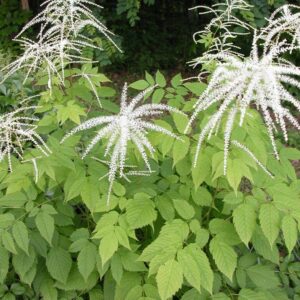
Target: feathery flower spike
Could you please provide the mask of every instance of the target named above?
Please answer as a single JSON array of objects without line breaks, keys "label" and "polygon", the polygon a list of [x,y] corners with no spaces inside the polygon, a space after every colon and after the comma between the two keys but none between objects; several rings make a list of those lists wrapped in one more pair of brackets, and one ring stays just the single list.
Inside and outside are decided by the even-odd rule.
[{"label": "feathery flower spike", "polygon": [[[211,6],[207,6],[201,5],[191,9],[204,9],[198,14],[203,15],[209,14],[212,15],[212,19],[206,26],[203,30],[194,33],[193,38],[196,43],[200,42],[203,38],[208,38],[212,39],[211,44],[208,49],[203,55],[205,58],[207,54],[217,53],[220,51],[225,51],[229,52],[233,54],[240,55],[236,50],[240,48],[234,45],[232,41],[239,35],[248,34],[248,32],[251,27],[250,25],[242,21],[241,19],[234,15],[234,12],[243,12],[248,11],[251,7],[246,1],[242,0],[227,0],[223,3],[218,3]],[[236,31],[235,32],[235,28],[243,28],[246,32],[244,33]]]},{"label": "feathery flower spike", "polygon": [[16,154],[17,157],[23,160],[24,146],[25,142],[30,142],[46,156],[48,156],[51,152],[51,151],[40,136],[35,131],[37,127],[36,125],[32,124],[32,121],[37,121],[37,118],[33,117],[18,116],[19,113],[29,110],[36,109],[36,106],[32,106],[30,107],[26,107],[20,108],[14,111],[0,116],[0,162],[7,156],[9,170],[13,171],[11,160],[12,153]]},{"label": "feathery flower spike", "polygon": [[[216,130],[223,117],[228,113],[228,117],[225,130],[224,139],[224,172],[226,175],[226,166],[231,133],[233,128],[235,118],[239,115],[239,125],[242,126],[246,112],[252,102],[257,108],[261,110],[273,148],[276,158],[279,159],[279,157],[274,137],[274,132],[277,124],[282,131],[285,139],[288,139],[286,127],[286,120],[288,120],[299,130],[300,125],[296,119],[283,104],[285,101],[291,104],[300,112],[300,102],[286,89],[285,84],[300,88],[300,82],[297,76],[300,76],[300,68],[284,60],[280,59],[279,55],[290,50],[290,46],[285,43],[284,41],[274,45],[265,53],[259,56],[256,37],[255,35],[251,54],[249,58],[242,59],[230,53],[223,52],[207,55],[211,60],[217,61],[217,66],[206,89],[194,106],[195,110],[186,129],[186,131],[197,116],[199,112],[206,110],[214,104],[220,103],[219,110],[212,115],[200,134],[198,142],[194,165],[196,166],[197,158],[202,144],[206,137],[210,137]],[[275,118],[272,118],[271,111]]]},{"label": "feathery flower spike", "polygon": [[[64,85],[64,70],[67,65],[76,63],[80,64],[92,61],[88,58],[83,57],[82,52],[85,47],[100,48],[93,44],[93,41],[81,33],[86,26],[92,27],[102,34],[113,43],[116,48],[121,51],[111,38],[113,34],[94,16],[92,11],[87,5],[102,8],[89,0],[47,0],[41,5],[45,7],[42,12],[25,25],[15,40],[18,41],[23,49],[23,53],[18,59],[1,70],[6,73],[2,82],[19,70],[25,69],[26,73],[25,82],[31,74],[32,75],[41,70],[45,71],[48,79],[48,86],[51,91],[52,77],[56,76],[61,84]],[[40,30],[36,40],[32,40],[22,37],[22,34],[31,27],[40,23]],[[88,80],[90,77],[84,78]]]},{"label": "feathery flower spike", "polygon": [[[147,154],[147,150],[152,156],[155,150],[147,137],[148,131],[154,131],[163,133],[174,138],[178,138],[175,134],[164,128],[149,121],[149,118],[160,115],[165,112],[172,112],[184,114],[177,109],[167,105],[161,104],[146,104],[138,105],[147,93],[152,92],[156,86],[148,88],[136,96],[129,102],[127,98],[127,83],[125,83],[121,96],[120,111],[118,115],[96,117],[86,121],[72,130],[60,142],[64,142],[67,138],[80,131],[86,130],[94,127],[101,126],[97,133],[85,150],[82,157],[84,158],[100,140],[106,137],[108,138],[104,157],[110,156],[108,179],[110,184],[107,200],[109,202],[112,185],[118,173],[120,178],[127,176],[124,170],[126,167],[125,161],[126,161],[128,144],[131,140],[139,152],[149,173],[151,170],[150,163]],[[136,172],[127,174],[128,175],[139,174]]]},{"label": "feathery flower spike", "polygon": [[269,19],[266,27],[262,29],[261,38],[264,39],[264,45],[265,51],[273,44],[282,41],[282,36],[286,37],[288,34],[291,38],[291,45],[293,48],[296,44],[300,47],[300,6],[296,5],[288,4],[281,6],[275,10]]}]

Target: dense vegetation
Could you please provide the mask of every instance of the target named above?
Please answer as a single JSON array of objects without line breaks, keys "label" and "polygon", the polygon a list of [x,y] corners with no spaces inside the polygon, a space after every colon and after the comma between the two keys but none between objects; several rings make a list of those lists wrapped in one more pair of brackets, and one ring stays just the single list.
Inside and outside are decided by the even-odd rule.
[{"label": "dense vegetation", "polygon": [[[203,36],[199,45],[194,44],[191,35],[213,19],[208,15],[200,17],[187,9],[197,4],[193,1],[100,1],[104,9],[93,8],[93,12],[117,35],[104,36],[107,31],[91,22],[85,27],[77,20],[82,33],[91,39],[79,40],[72,26],[61,33],[73,48],[70,56],[67,48],[56,57],[56,43],[62,39],[48,34],[52,18],[46,18],[47,25],[39,32],[39,21],[24,32],[25,38],[35,36],[42,32],[43,42],[51,45],[52,54],[40,46],[42,64],[34,66],[36,56],[26,52],[6,36],[14,37],[26,20],[40,10],[38,1],[29,1],[32,13],[19,10],[19,1],[3,0],[1,4],[0,15],[0,107],[0,298],[5,300],[18,299],[162,300],[251,299],[271,300],[300,299],[300,245],[298,240],[300,228],[300,182],[295,168],[300,158],[300,152],[297,148],[298,130],[290,146],[284,139],[286,115],[290,112],[297,117],[297,109],[291,104],[269,106],[272,122],[258,109],[256,93],[249,95],[248,89],[235,94],[222,89],[224,82],[212,81],[215,70],[227,67],[225,59],[229,57],[234,62],[224,74],[229,76],[239,65],[233,53],[207,61],[206,55],[214,41],[211,36]],[[112,139],[113,133],[93,141],[100,131],[94,124],[114,114],[117,121],[124,102],[130,106],[130,100],[146,90],[137,107],[146,107],[138,115],[149,112],[144,122],[153,122],[153,127],[130,128],[133,133],[126,136],[126,142]],[[246,98],[250,100],[241,127],[238,119],[220,119],[219,127],[198,148],[201,135],[214,114],[231,95],[233,101]],[[256,28],[266,26],[265,17],[286,1],[253,1],[251,10],[233,12],[244,22]],[[280,76],[291,95],[299,96],[297,49],[284,53],[285,61],[276,61],[284,74]],[[251,47],[253,35],[237,36],[235,41],[246,56],[256,54]],[[113,83],[109,77],[120,71],[128,71],[127,78],[136,77],[136,72],[142,74],[139,79],[128,82],[128,96],[123,88],[123,73]],[[214,102],[196,114],[202,96]],[[291,59],[297,71],[288,78],[286,59]],[[201,54],[195,70],[186,66],[186,62]],[[274,131],[275,147],[269,135],[284,112],[284,122],[278,122],[278,132]],[[196,78],[187,79],[176,70],[183,70]],[[116,129],[121,138],[126,123]],[[221,85],[220,94],[209,94],[210,88],[217,90]],[[299,127],[296,121],[287,123],[288,134],[292,125]],[[265,102],[269,102],[268,93],[272,92],[265,87]],[[64,139],[77,125],[80,130]],[[158,68],[171,69],[170,73],[154,70]],[[283,37],[289,39],[288,30],[284,27]],[[108,151],[110,142],[115,145],[123,144]],[[206,72],[196,80],[201,68]],[[224,110],[231,116],[232,106]],[[271,87],[277,88],[280,80]],[[282,44],[279,52],[286,50]],[[78,62],[78,52],[83,58]],[[100,61],[94,63],[85,58]]]}]

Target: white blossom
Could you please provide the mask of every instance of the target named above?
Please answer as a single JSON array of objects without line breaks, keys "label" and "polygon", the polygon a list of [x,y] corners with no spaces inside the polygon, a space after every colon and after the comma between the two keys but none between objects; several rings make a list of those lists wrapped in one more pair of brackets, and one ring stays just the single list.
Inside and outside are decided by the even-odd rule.
[{"label": "white blossom", "polygon": [[[45,7],[39,14],[26,24],[16,38],[23,49],[23,53],[18,59],[7,66],[3,70],[6,74],[3,81],[20,69],[26,69],[26,75],[25,82],[29,75],[35,74],[39,70],[45,71],[48,79],[48,85],[51,90],[51,79],[54,75],[59,79],[60,83],[64,84],[64,70],[66,66],[70,64],[91,62],[91,60],[82,56],[82,50],[86,47],[98,48],[90,39],[81,33],[87,26],[91,27],[108,39],[119,49],[112,39],[112,34],[93,14],[92,8],[87,7],[102,8],[89,0],[47,0],[41,5]],[[36,24],[40,25],[40,30],[35,41],[22,37],[23,33]]]},{"label": "white blossom", "polygon": [[[199,15],[205,15],[207,14],[212,15],[211,21],[206,25],[204,29],[194,33],[193,38],[196,43],[200,42],[202,38],[211,40],[211,45],[209,45],[207,52],[204,53],[203,58],[208,54],[217,53],[220,51],[225,51],[233,53],[239,56],[239,53],[235,50],[240,49],[232,42],[236,37],[240,35],[247,34],[251,26],[238,17],[235,13],[239,13],[249,11],[251,7],[246,1],[242,0],[227,0],[223,3],[219,3],[209,6],[200,5],[191,9],[200,9]],[[245,32],[244,33],[236,30],[236,28],[243,28]]]},{"label": "white blossom", "polygon": [[196,165],[198,155],[202,144],[206,137],[210,137],[216,130],[219,124],[228,113],[224,136],[224,172],[226,175],[226,166],[231,133],[234,127],[234,121],[239,115],[239,125],[242,126],[247,109],[253,104],[261,111],[276,157],[279,158],[274,138],[274,134],[277,124],[282,131],[284,136],[287,141],[286,119],[288,120],[298,129],[300,129],[300,125],[296,119],[284,105],[285,102],[292,104],[300,112],[300,103],[287,89],[286,85],[293,86],[300,89],[300,82],[297,78],[300,74],[300,69],[291,63],[279,58],[279,55],[290,50],[290,46],[286,45],[284,41],[271,46],[268,52],[258,53],[257,40],[255,35],[251,53],[249,58],[242,59],[231,53],[221,52],[217,54],[206,55],[212,60],[216,61],[217,67],[213,73],[206,89],[194,106],[195,110],[188,125],[187,129],[195,119],[200,112],[205,110],[215,104],[219,105],[218,109],[210,118],[202,130],[199,137],[194,165]]},{"label": "white blossom", "polygon": [[[117,174],[121,177],[126,177],[126,171],[125,173],[128,144],[130,142],[134,145],[140,154],[144,162],[148,172],[152,172],[147,152],[152,156],[155,151],[147,136],[149,131],[154,131],[162,133],[177,139],[175,134],[168,130],[160,126],[150,122],[150,118],[161,115],[164,112],[173,112],[183,114],[182,112],[170,106],[162,104],[145,104],[138,106],[139,102],[141,102],[145,95],[153,90],[155,86],[149,88],[140,93],[129,102],[127,100],[127,84],[125,83],[121,96],[120,107],[120,111],[117,115],[96,117],[86,121],[72,130],[63,138],[62,142],[77,132],[100,126],[101,126],[96,135],[89,144],[82,155],[83,159],[101,139],[108,138],[105,151],[104,157],[110,156],[108,179],[110,184],[108,196],[108,202],[111,192],[112,186]],[[133,175],[142,174],[137,171],[133,171],[129,175]]]},{"label": "white blossom", "polygon": [[267,49],[273,44],[281,41],[289,35],[292,39],[291,44],[293,46],[297,45],[300,46],[300,6],[290,4],[281,6],[277,9],[274,12],[268,20],[268,23],[266,27],[262,29],[261,36],[264,40],[264,48]]},{"label": "white blossom", "polygon": [[7,156],[9,170],[12,171],[11,155],[15,154],[18,158],[23,160],[24,147],[25,147],[27,143],[31,143],[35,147],[41,151],[47,157],[51,152],[51,151],[40,136],[36,132],[37,125],[31,123],[39,120],[37,118],[33,117],[18,116],[19,113],[24,113],[24,111],[35,109],[38,107],[32,106],[30,107],[26,107],[20,108],[12,112],[7,113],[0,116],[0,161],[3,161]]}]

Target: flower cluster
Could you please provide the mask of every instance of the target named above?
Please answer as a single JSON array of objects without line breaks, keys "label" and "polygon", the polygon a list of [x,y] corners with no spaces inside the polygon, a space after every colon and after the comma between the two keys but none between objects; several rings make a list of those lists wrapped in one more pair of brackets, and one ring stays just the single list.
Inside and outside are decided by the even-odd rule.
[{"label": "flower cluster", "polygon": [[[86,47],[98,48],[94,45],[92,40],[85,36],[82,32],[87,26],[96,30],[102,34],[114,44],[118,48],[111,38],[112,33],[94,16],[92,11],[87,5],[102,8],[90,0],[47,0],[42,4],[44,7],[43,11],[30,21],[22,30],[15,39],[20,43],[24,50],[23,55],[3,69],[6,74],[3,80],[5,80],[14,73],[20,69],[27,69],[27,75],[25,81],[29,75],[34,74],[39,70],[44,70],[47,75],[49,88],[51,88],[51,77],[56,76],[63,85],[64,82],[64,70],[65,66],[71,63],[83,63],[91,61],[87,58],[82,57],[82,49]],[[36,41],[22,37],[23,33],[36,24],[40,24],[40,30]]]},{"label": "flower cluster", "polygon": [[264,47],[267,48],[275,42],[276,43],[280,42],[285,35],[284,39],[288,34],[292,38],[291,45],[293,46],[297,45],[300,46],[300,6],[294,5],[284,5],[275,10],[271,16],[268,21],[268,25],[262,30],[262,37],[265,41],[264,43]]},{"label": "flower cluster", "polygon": [[106,147],[104,157],[110,156],[109,169],[108,177],[110,184],[108,196],[109,201],[112,186],[117,174],[119,173],[120,178],[126,178],[126,175],[140,175],[144,172],[136,171],[125,172],[125,167],[132,167],[126,165],[127,152],[128,148],[128,143],[131,142],[135,145],[141,156],[149,173],[152,170],[148,158],[147,151],[153,156],[155,150],[147,137],[148,131],[154,131],[163,133],[174,138],[178,137],[170,131],[149,121],[149,118],[160,115],[164,112],[173,112],[183,114],[182,112],[170,106],[162,104],[145,104],[137,106],[147,93],[151,92],[155,86],[149,88],[140,93],[129,102],[127,100],[127,84],[125,83],[121,96],[120,111],[118,115],[96,117],[84,122],[76,127],[65,136],[62,141],[63,142],[69,137],[80,131],[89,129],[94,127],[101,126],[96,135],[89,144],[83,154],[83,159],[101,139],[108,138]]},{"label": "flower cluster", "polygon": [[[258,33],[254,31],[252,50],[248,58],[230,51],[220,49],[217,53],[206,52],[204,56],[194,60],[194,66],[212,61],[216,62],[216,67],[210,78],[208,86],[195,105],[195,110],[188,125],[189,127],[200,112],[206,110],[214,104],[218,105],[218,110],[212,115],[200,134],[198,142],[194,165],[196,165],[198,154],[205,139],[210,137],[218,128],[223,119],[227,116],[224,133],[224,174],[226,174],[228,154],[230,145],[231,135],[237,116],[239,120],[239,126],[242,126],[247,111],[252,104],[261,111],[276,158],[279,159],[274,136],[278,126],[283,133],[285,140],[288,139],[286,125],[287,121],[300,130],[300,124],[284,103],[289,103],[300,112],[300,102],[289,92],[288,87],[300,88],[300,68],[283,58],[282,54],[295,50],[294,41],[299,35],[300,14],[292,14],[290,9],[297,6],[284,6],[273,14],[267,26]],[[295,36],[292,43],[280,38],[283,32],[294,32]],[[229,33],[221,34],[220,42],[226,47],[226,39]],[[275,18],[281,12],[283,16]],[[259,50],[262,41],[262,51]],[[227,13],[231,13],[229,8]]]},{"label": "flower cluster", "polygon": [[38,107],[33,106],[31,107],[26,107],[20,108],[14,111],[0,116],[0,161],[3,161],[7,156],[9,169],[11,172],[12,170],[11,154],[13,153],[17,155],[17,157],[23,160],[23,154],[24,144],[29,142],[35,147],[41,151],[47,157],[51,152],[51,151],[40,136],[36,132],[37,125],[33,124],[32,125],[32,121],[37,121],[37,118],[33,117],[18,116],[19,113],[37,108]]},{"label": "flower cluster", "polygon": [[[226,0],[226,3],[218,3],[211,6],[210,7],[201,5],[191,9],[197,9],[204,10],[199,12],[200,16],[201,15],[211,14],[213,16],[211,20],[206,27],[202,30],[194,33],[193,37],[195,42],[200,42],[206,39],[208,44],[208,49],[206,53],[204,53],[203,58],[207,54],[216,53],[223,51],[239,54],[236,50],[239,48],[234,45],[233,41],[238,35],[247,34],[251,26],[234,14],[237,12],[245,12],[249,10],[251,6],[243,0]],[[237,31],[236,28],[243,28],[245,32]]]}]

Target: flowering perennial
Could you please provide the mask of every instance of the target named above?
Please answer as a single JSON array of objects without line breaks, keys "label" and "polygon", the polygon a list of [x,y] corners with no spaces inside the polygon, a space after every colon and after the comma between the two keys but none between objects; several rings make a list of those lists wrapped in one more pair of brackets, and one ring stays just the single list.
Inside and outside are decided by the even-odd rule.
[{"label": "flowering perennial", "polygon": [[[18,35],[16,39],[20,43],[24,50],[23,54],[18,59],[7,66],[2,70],[6,72],[3,81],[20,69],[26,69],[27,71],[25,82],[29,75],[34,74],[39,70],[45,70],[48,77],[48,85],[51,90],[51,76],[57,76],[62,85],[64,82],[64,70],[65,66],[71,63],[83,63],[90,62],[90,59],[82,57],[82,50],[86,47],[99,48],[94,45],[92,40],[85,36],[82,32],[87,26],[93,28],[102,34],[107,38],[118,48],[111,38],[112,33],[94,16],[92,11],[87,5],[99,8],[101,7],[89,0],[47,0],[42,5],[45,9],[40,13],[27,24]],[[22,34],[28,29],[36,24],[40,24],[40,30],[36,42],[22,37]]]},{"label": "flowering perennial", "polygon": [[154,131],[163,133],[174,138],[178,138],[175,134],[168,130],[149,121],[149,118],[160,115],[165,111],[183,114],[182,112],[170,106],[162,104],[145,104],[137,106],[147,93],[152,92],[155,86],[149,88],[140,93],[127,103],[127,84],[125,83],[121,96],[120,111],[118,115],[96,117],[89,120],[76,127],[63,138],[62,142],[77,132],[99,126],[103,126],[98,131],[96,135],[89,144],[83,154],[83,158],[88,154],[99,141],[107,136],[108,140],[105,151],[104,157],[110,156],[108,179],[110,183],[108,195],[108,202],[113,184],[118,172],[120,178],[126,178],[126,175],[141,175],[140,171],[132,171],[128,173],[124,171],[127,166],[125,163],[127,156],[128,143],[131,142],[135,145],[141,156],[149,173],[151,168],[147,154],[147,150],[152,156],[155,150],[147,137],[148,131]]},{"label": "flowering perennial", "polygon": [[12,170],[11,154],[14,153],[19,158],[23,160],[23,154],[24,144],[27,142],[32,143],[34,147],[38,148],[46,157],[51,153],[51,151],[40,136],[36,132],[37,125],[30,123],[33,121],[37,121],[38,119],[34,117],[17,116],[17,114],[22,113],[25,111],[34,109],[37,107],[33,106],[31,107],[26,107],[20,108],[14,111],[0,116],[0,161],[3,161],[7,156],[9,169],[11,172]]},{"label": "flowering perennial", "polygon": [[227,159],[231,133],[233,129],[235,117],[239,116],[239,125],[242,126],[245,115],[252,102],[257,108],[261,110],[276,157],[279,158],[274,138],[274,131],[276,131],[276,124],[280,127],[286,140],[288,139],[286,127],[286,120],[290,121],[297,129],[300,129],[300,125],[287,108],[283,106],[283,102],[289,102],[300,112],[300,105],[298,101],[286,88],[284,84],[300,88],[300,82],[297,78],[300,74],[300,68],[299,68],[284,60],[280,59],[279,55],[290,50],[290,47],[283,42],[273,45],[268,52],[261,55],[261,57],[258,53],[257,41],[254,37],[253,47],[250,57],[242,59],[233,54],[224,52],[208,55],[213,60],[217,61],[217,67],[213,73],[207,88],[201,96],[195,105],[195,110],[189,122],[188,127],[194,121],[199,112],[206,110],[214,104],[220,103],[218,110],[212,115],[200,134],[197,149],[195,160],[195,166],[197,161],[197,157],[204,139],[211,136],[216,130],[225,115],[228,115],[225,128],[224,141],[224,173],[226,174]]}]

